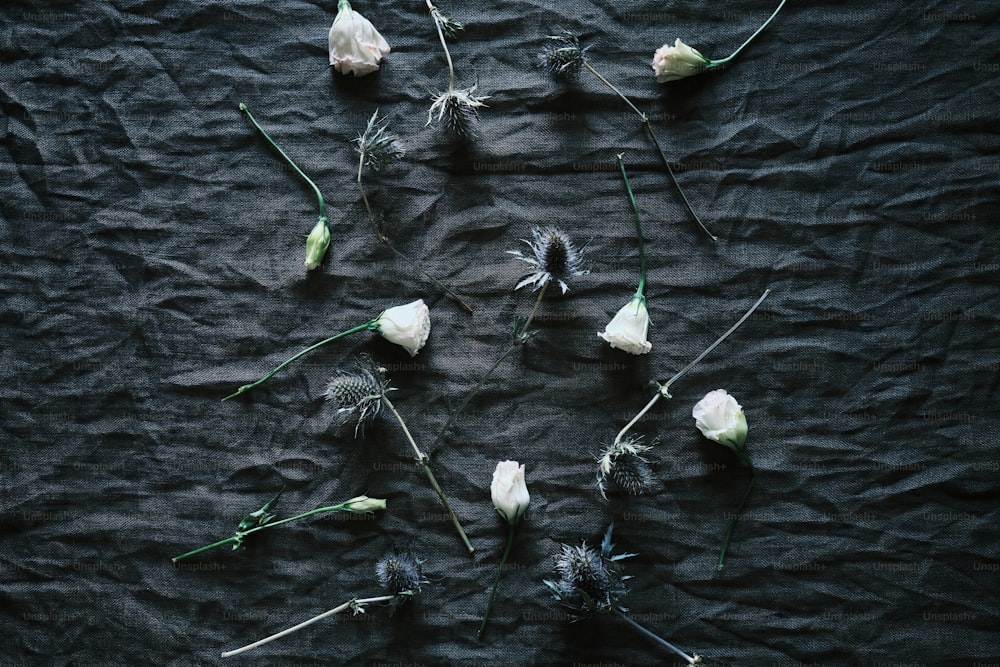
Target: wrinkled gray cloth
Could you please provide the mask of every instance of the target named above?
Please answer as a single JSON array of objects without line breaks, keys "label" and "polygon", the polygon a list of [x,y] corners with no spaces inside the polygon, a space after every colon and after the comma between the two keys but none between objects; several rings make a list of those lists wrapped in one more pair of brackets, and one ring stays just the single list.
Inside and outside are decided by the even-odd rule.
[{"label": "wrinkled gray cloth", "polygon": [[[393,546],[409,546],[426,560],[424,593],[391,618],[384,608],[329,620],[225,664],[274,665],[673,665],[674,657],[612,615],[571,623],[544,586],[560,543],[597,543],[611,521],[630,581],[628,605],[637,621],[712,665],[992,666],[1000,662],[998,514],[997,194],[1000,181],[998,8],[991,2],[790,3],[767,30],[724,70],[658,86],[649,65],[654,49],[678,37],[715,59],[728,55],[767,18],[776,3],[554,2],[445,4],[441,11],[468,26],[451,48],[460,84],[488,96],[474,142],[454,142],[426,119],[431,97],[448,83],[445,61],[424,2],[355,3],[393,46],[380,72],[360,79],[336,75],[327,64],[326,35],[336,3],[95,1],[42,3],[8,0],[0,10],[2,178],[2,489],[0,589],[4,665],[197,665],[358,596],[377,595],[374,560]],[[435,452],[433,467],[478,551],[468,558],[394,421],[384,415],[364,441],[341,429],[321,393],[334,370],[366,352],[389,370],[395,404],[424,448],[508,343],[512,318],[531,309],[533,294],[512,289],[527,267],[510,256],[535,225],[557,224],[585,248],[588,274],[544,295],[531,342],[500,365]],[[656,483],[642,498],[602,500],[595,487],[595,457],[654,394],[646,382],[670,377],[733,323],[767,287],[774,292],[742,328],[674,386],[634,429],[648,444]],[[388,116],[408,155],[365,181],[396,245],[470,301],[470,316],[375,241],[354,183],[358,160],[351,143],[375,109]],[[696,400],[724,387],[745,406],[758,481],[722,572],[714,569],[722,537],[749,478],[731,454],[700,436],[689,413]],[[564,28],[580,34],[590,62],[647,113],[692,204],[719,239],[713,244],[684,211],[637,117],[591,74],[559,83],[536,65],[544,36]],[[245,397],[220,404],[219,398],[312,343],[418,297],[431,305],[434,332],[417,358],[371,333],[357,334],[312,353]],[[389,511],[371,519],[339,514],[264,531],[238,553],[222,548],[173,568],[169,557],[223,537],[284,485],[280,517],[366,493],[388,499]],[[647,234],[651,354],[637,358],[612,349],[595,335],[632,295],[638,278],[638,245],[615,155],[623,154]],[[497,460],[525,462],[531,499],[482,642],[474,637],[507,532],[490,503],[489,484]],[[237,110],[241,100],[327,195],[334,243],[321,270],[304,271],[304,238],[316,220],[315,197]]]}]

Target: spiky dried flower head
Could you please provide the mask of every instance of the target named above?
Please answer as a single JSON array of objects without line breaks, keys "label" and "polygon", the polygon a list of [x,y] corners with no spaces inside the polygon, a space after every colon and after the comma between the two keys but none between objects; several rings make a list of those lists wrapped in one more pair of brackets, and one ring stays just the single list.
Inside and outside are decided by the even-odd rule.
[{"label": "spiky dried flower head", "polygon": [[566,234],[556,227],[540,228],[532,229],[533,241],[521,240],[531,248],[532,256],[527,256],[519,251],[506,251],[533,267],[535,271],[523,279],[516,285],[515,290],[530,285],[535,286],[533,291],[541,288],[551,280],[557,281],[564,295],[569,289],[566,281],[571,278],[587,274],[590,271],[583,268],[583,250],[576,247]]},{"label": "spiky dried flower head", "polygon": [[641,444],[641,437],[634,438],[630,437],[612,443],[598,458],[598,471],[597,475],[598,487],[602,495],[606,497],[607,481],[609,477],[621,491],[627,495],[642,495],[653,482],[652,472],[643,453],[650,450],[650,446]]},{"label": "spiky dried flower head", "polygon": [[374,171],[378,171],[387,164],[401,158],[405,155],[405,150],[397,135],[388,130],[388,117],[379,117],[377,109],[369,120],[365,129],[355,141],[357,151],[361,157],[364,166],[370,166]]},{"label": "spiky dried flower head", "polygon": [[394,549],[377,561],[375,570],[378,582],[392,595],[412,594],[418,592],[422,584],[428,581],[423,577],[421,565],[422,561],[411,552],[407,550]]},{"label": "spiky dried flower head", "polygon": [[[487,106],[482,102],[490,96],[475,96],[475,91],[478,84],[466,89],[450,90],[433,97],[433,102],[430,108],[426,125],[429,125],[436,120],[441,123],[451,132],[462,137],[472,137],[474,133],[474,123],[478,116],[478,108]],[[437,119],[433,118],[436,111]]]},{"label": "spiky dried flower head", "polygon": [[575,611],[583,613],[606,612],[621,608],[617,601],[628,592],[623,582],[631,577],[622,575],[617,561],[634,556],[635,554],[612,555],[613,546],[610,541],[613,528],[613,523],[606,532],[600,552],[583,542],[579,547],[563,544],[556,558],[555,570],[559,577],[558,581],[543,581],[553,593],[555,598]]},{"label": "spiky dried flower head", "polygon": [[391,388],[385,374],[385,369],[380,367],[367,357],[362,357],[356,362],[355,367],[348,370],[340,369],[328,384],[324,397],[336,406],[338,412],[346,422],[356,418],[355,437],[364,431],[365,426],[371,423],[381,410],[383,397]]},{"label": "spiky dried flower head", "polygon": [[560,574],[560,584],[564,590],[582,594],[599,604],[605,601],[610,593],[611,579],[610,574],[599,553],[584,543],[577,547],[562,545],[561,553],[557,558],[555,570]]},{"label": "spiky dried flower head", "polygon": [[578,37],[568,31],[564,31],[559,34],[547,36],[547,40],[540,57],[542,64],[554,77],[571,77],[577,74],[584,65],[586,58],[585,54],[586,48],[581,48]]}]

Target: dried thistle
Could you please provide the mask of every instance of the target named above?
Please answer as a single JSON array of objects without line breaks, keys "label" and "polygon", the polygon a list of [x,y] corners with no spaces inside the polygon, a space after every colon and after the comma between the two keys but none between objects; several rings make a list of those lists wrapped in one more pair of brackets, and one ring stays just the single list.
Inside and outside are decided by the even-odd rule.
[{"label": "dried thistle", "polygon": [[359,170],[365,166],[371,167],[374,171],[378,171],[385,165],[401,158],[405,155],[405,150],[398,136],[388,130],[388,117],[379,118],[377,109],[369,120],[365,129],[355,141],[357,151],[360,156],[360,165]]},{"label": "dried thistle", "polygon": [[337,410],[346,422],[356,418],[355,437],[364,432],[364,428],[374,420],[381,410],[387,393],[392,390],[385,376],[385,369],[380,367],[366,356],[358,360],[354,369],[348,370],[338,370],[336,376],[330,380],[325,393],[326,398],[337,406]]},{"label": "dried thistle", "polygon": [[552,279],[560,285],[563,295],[569,290],[566,280],[586,274],[590,271],[583,268],[583,249],[578,249],[565,233],[556,227],[536,228],[532,230],[533,241],[523,240],[531,249],[533,256],[527,256],[518,251],[506,251],[536,269],[516,285],[515,290],[532,284],[536,290],[546,285]]},{"label": "dried thistle", "polygon": [[578,37],[566,30],[559,34],[547,36],[547,41],[540,57],[542,64],[552,76],[563,77],[575,76],[583,67],[586,60],[586,48],[581,48]]},{"label": "dried thistle", "polygon": [[608,478],[626,495],[642,495],[654,480],[644,453],[653,448],[639,443],[642,438],[627,438],[615,442],[604,451],[598,459],[598,470],[597,477],[598,487],[602,495],[606,497]]},{"label": "dried thistle", "polygon": [[[478,108],[486,107],[482,100],[489,99],[489,96],[475,96],[475,91],[478,84],[466,89],[450,90],[433,97],[433,102],[428,114],[428,120],[425,126],[435,121],[441,123],[450,131],[459,136],[468,137],[474,136],[474,123],[478,118]],[[437,119],[433,118],[436,111]]]}]

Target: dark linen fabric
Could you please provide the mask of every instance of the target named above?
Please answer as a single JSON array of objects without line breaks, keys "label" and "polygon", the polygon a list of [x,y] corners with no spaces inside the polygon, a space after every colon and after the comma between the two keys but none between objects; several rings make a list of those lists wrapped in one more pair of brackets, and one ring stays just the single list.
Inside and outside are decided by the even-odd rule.
[{"label": "dark linen fabric", "polygon": [[[632,590],[626,601],[635,620],[711,665],[977,667],[1000,664],[1000,509],[997,204],[1000,175],[998,6],[993,2],[790,2],[767,30],[724,70],[658,86],[649,65],[655,48],[678,37],[715,59],[728,55],[773,12],[775,1],[618,3],[605,0],[445,3],[441,11],[467,26],[451,48],[460,84],[487,96],[474,142],[455,142],[426,118],[431,98],[448,84],[445,61],[425,5],[421,1],[355,2],[393,46],[380,72],[355,80],[328,66],[326,41],[336,2],[89,0],[77,2],[6,0],[0,8],[0,317],[1,367],[0,665],[118,665],[619,666],[680,664],[614,615],[572,622],[544,587],[560,544],[597,543],[611,521]],[[588,275],[573,279],[565,296],[550,288],[534,321],[537,336],[498,367],[436,449],[433,468],[478,551],[467,557],[394,421],[384,414],[364,440],[339,427],[322,394],[331,374],[365,352],[388,369],[394,403],[424,448],[509,343],[512,318],[529,312],[535,295],[512,289],[527,267],[509,255],[535,227],[555,224],[585,248]],[[646,383],[669,378],[729,327],[768,288],[774,291],[746,325],[680,380],[633,430],[647,442],[655,482],[642,497],[602,499],[595,486],[596,456],[654,394]],[[429,585],[391,618],[385,609],[331,619],[235,659],[218,656],[358,596],[377,595],[374,560],[396,545],[422,556]],[[406,145],[406,158],[365,180],[395,244],[469,301],[471,316],[374,240],[355,185],[357,158],[351,143],[377,108]],[[722,573],[713,568],[724,533],[749,477],[734,457],[696,431],[690,409],[708,390],[727,388],[745,407],[757,480]],[[312,353],[245,397],[220,404],[221,397],[313,343],[418,297],[430,304],[434,330],[416,358],[372,333],[356,334]],[[686,215],[636,114],[588,72],[560,83],[536,65],[545,36],[563,29],[579,33],[590,63],[646,112],[688,196],[719,241],[711,241]],[[366,494],[388,499],[388,511],[370,519],[338,513],[265,531],[239,552],[221,548],[173,567],[169,557],[221,538],[283,486],[279,517]],[[636,290],[639,257],[632,217],[615,161],[622,152],[645,226],[652,353],[637,358],[612,349],[595,335]],[[507,532],[489,501],[492,470],[504,458],[525,462],[531,499],[482,641],[474,638]],[[333,243],[320,270],[304,271],[304,239],[316,220],[315,197],[238,112],[240,101],[319,185],[329,206]]]}]

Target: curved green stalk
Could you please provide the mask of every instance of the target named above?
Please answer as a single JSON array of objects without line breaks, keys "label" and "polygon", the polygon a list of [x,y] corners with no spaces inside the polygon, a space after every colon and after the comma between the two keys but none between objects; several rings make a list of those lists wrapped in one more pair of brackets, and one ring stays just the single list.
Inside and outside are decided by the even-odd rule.
[{"label": "curved green stalk", "polygon": [[319,216],[326,220],[326,208],[324,199],[320,191],[313,181],[305,174],[256,121],[246,105],[242,101],[239,105],[240,110],[244,112],[255,127],[262,135],[279,153],[288,163],[309,185],[315,193],[318,201],[319,211]]},{"label": "curved green stalk", "polygon": [[731,61],[765,29],[777,15],[786,3],[786,0],[781,0],[779,5],[768,19],[738,48],[729,56],[723,59],[717,60],[711,60],[705,69],[710,69],[718,67]]},{"label": "curved green stalk", "polygon": [[627,193],[633,210],[640,255],[640,279],[636,294],[643,298],[646,281],[646,260],[644,250],[644,240],[639,212],[637,206],[624,165],[623,158],[623,154],[617,154],[618,163]]},{"label": "curved green stalk", "polygon": [[326,344],[353,333],[366,330],[374,330],[378,320],[374,319],[365,323],[339,333],[305,349],[280,364],[267,374],[255,382],[242,386],[235,392],[221,399],[221,402],[240,395],[252,389],[273,377],[280,370],[297,359],[311,351]]}]

